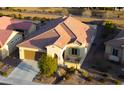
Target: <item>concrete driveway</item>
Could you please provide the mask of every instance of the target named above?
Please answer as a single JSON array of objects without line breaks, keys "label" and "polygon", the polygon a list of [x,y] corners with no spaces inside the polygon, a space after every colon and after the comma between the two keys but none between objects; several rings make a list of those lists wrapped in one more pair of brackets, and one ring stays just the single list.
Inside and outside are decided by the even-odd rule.
[{"label": "concrete driveway", "polygon": [[37,64],[37,62],[33,62],[33,61],[26,60],[26,61],[20,63],[8,77],[9,78],[13,78],[23,80],[30,81],[34,80],[33,79],[39,71]]}]

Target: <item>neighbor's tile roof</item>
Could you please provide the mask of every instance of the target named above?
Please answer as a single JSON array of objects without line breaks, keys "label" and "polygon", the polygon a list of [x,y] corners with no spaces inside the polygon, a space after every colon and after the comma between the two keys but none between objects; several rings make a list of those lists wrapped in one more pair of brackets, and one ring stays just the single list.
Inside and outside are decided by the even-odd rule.
[{"label": "neighbor's tile roof", "polygon": [[0,29],[6,30],[9,25],[11,24],[11,19],[13,18],[4,16],[2,17],[0,17]]},{"label": "neighbor's tile roof", "polygon": [[2,47],[6,42],[12,33],[14,31],[10,30],[0,30],[0,47]]},{"label": "neighbor's tile roof", "polygon": [[[92,35],[93,35],[92,31],[91,31],[89,26],[72,17],[71,16],[67,17],[64,17],[62,21],[59,22],[51,27],[50,28],[48,24],[44,26],[47,28],[44,28],[49,30],[44,30],[43,32],[44,27],[42,28],[41,29],[41,34],[39,33],[40,35],[37,36],[37,34],[34,38],[30,39],[27,40],[20,44],[18,45],[23,47],[29,47],[34,48],[31,46],[35,46],[35,49],[37,45],[36,45],[32,43],[31,44],[32,40],[34,43],[39,42],[40,39],[40,44],[42,45],[42,41],[45,40],[47,44],[45,46],[43,43],[43,47],[46,47],[48,45],[55,45],[61,48],[64,48],[65,45],[72,42],[77,41],[86,46],[89,44],[87,43],[90,43]],[[51,36],[54,36],[58,38],[56,38],[52,40],[50,39],[52,39]],[[44,38],[44,34],[45,36],[46,34],[47,38],[51,38],[49,39]],[[49,40],[50,40],[52,41],[53,42],[49,44]],[[31,43],[28,46],[27,45],[27,43]],[[56,33],[58,34],[55,35],[55,33]],[[38,37],[39,39],[37,39]],[[51,29],[48,29],[49,28]]]},{"label": "neighbor's tile roof", "polygon": [[32,24],[32,22],[29,22],[27,21],[14,19],[10,17],[2,16],[4,17],[0,17],[0,46],[3,46],[8,39],[11,34],[12,34],[14,28],[15,29],[20,29],[29,30]]},{"label": "neighbor's tile roof", "polygon": [[121,31],[115,38],[104,43],[110,45],[114,47],[120,47],[124,45],[124,31]]},{"label": "neighbor's tile roof", "polygon": [[9,29],[20,29],[29,30],[33,23],[28,21],[22,20],[12,19],[14,18],[4,16],[2,17],[0,17],[0,29],[4,29],[2,30]]}]

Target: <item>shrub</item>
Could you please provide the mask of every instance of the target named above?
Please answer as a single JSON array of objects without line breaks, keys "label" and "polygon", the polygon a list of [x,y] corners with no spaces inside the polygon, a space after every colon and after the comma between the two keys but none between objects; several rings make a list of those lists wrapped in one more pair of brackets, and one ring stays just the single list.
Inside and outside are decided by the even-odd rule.
[{"label": "shrub", "polygon": [[24,17],[24,19],[31,20],[33,18],[29,16],[25,16],[27,17]]},{"label": "shrub", "polygon": [[115,30],[116,32],[116,26],[111,22],[107,21],[103,23],[104,28],[103,37],[104,38],[108,37],[109,35],[114,34]]},{"label": "shrub", "polygon": [[0,75],[7,76],[7,73],[5,72],[0,71]]},{"label": "shrub", "polygon": [[33,20],[40,20],[40,18],[38,17],[33,17]]},{"label": "shrub", "polygon": [[69,68],[67,70],[68,73],[73,74],[76,72],[76,69],[73,67]]},{"label": "shrub", "polygon": [[71,78],[69,74],[66,74],[62,77],[65,78],[67,80],[69,80]]},{"label": "shrub", "polygon": [[44,52],[44,54],[42,54],[40,60],[38,62],[38,66],[40,70],[41,75],[48,77],[54,74],[55,71],[56,73],[57,67],[57,59],[50,57],[52,56],[47,56]]},{"label": "shrub", "polygon": [[20,14],[18,14],[18,18],[21,19],[22,19],[22,15]]},{"label": "shrub", "polygon": [[84,69],[81,73],[82,76],[84,77],[88,77],[89,75],[90,74],[86,71]]},{"label": "shrub", "polygon": [[1,14],[0,12],[0,17],[3,16],[2,12]]},{"label": "shrub", "polygon": [[112,80],[113,83],[117,85],[120,85],[121,83],[121,81],[117,80]]},{"label": "shrub", "polygon": [[84,78],[88,81],[92,81],[93,78],[90,76]]}]

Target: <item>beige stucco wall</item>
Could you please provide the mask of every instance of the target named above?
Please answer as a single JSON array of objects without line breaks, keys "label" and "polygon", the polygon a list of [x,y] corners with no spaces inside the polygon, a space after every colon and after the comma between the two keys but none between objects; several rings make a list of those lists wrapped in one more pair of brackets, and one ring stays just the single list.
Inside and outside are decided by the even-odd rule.
[{"label": "beige stucco wall", "polygon": [[[123,56],[124,52],[123,54],[124,49],[123,51],[122,49],[118,47],[119,48],[112,46],[111,46],[107,44],[106,43],[105,50],[105,56],[108,60],[110,56],[113,56],[112,55],[113,49],[117,49],[119,51],[118,54],[119,61],[123,61],[124,60]],[[113,59],[111,58],[113,57],[110,58],[114,61],[114,57]]]},{"label": "beige stucco wall", "polygon": [[105,54],[108,54],[106,55],[111,54],[112,49],[110,45],[106,45],[105,48]]},{"label": "beige stucco wall", "polygon": [[[74,47],[80,49],[80,53],[79,57],[81,58],[81,61],[78,65],[78,69],[79,67],[82,63],[85,57],[86,56],[82,56],[87,54],[87,48],[83,48],[85,47],[79,45],[75,43],[72,43],[67,45],[62,49],[54,45],[48,46],[47,47],[47,54],[53,57],[54,57],[54,55],[55,53],[58,57],[58,64],[62,64],[63,65],[64,64],[63,53],[64,51],[66,52],[65,53],[65,55],[68,55],[68,51],[66,51],[64,50],[69,49],[67,48],[73,48]],[[65,64],[69,66],[67,67],[75,66],[75,64],[73,63],[67,63]]]},{"label": "beige stucco wall", "polygon": [[54,57],[54,55],[55,53],[58,57],[58,64],[63,64],[63,60],[62,56],[63,52],[62,49],[54,45],[50,45],[52,46],[47,46],[47,54],[53,57]]}]

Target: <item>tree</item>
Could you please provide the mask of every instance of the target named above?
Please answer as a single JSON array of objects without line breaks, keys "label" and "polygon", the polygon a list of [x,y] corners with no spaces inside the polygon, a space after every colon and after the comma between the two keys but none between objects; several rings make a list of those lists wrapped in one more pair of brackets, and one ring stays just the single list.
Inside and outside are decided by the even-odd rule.
[{"label": "tree", "polygon": [[50,77],[52,74],[53,76],[54,71],[55,73],[57,69],[57,59],[54,58],[50,56],[45,55],[47,54],[42,54],[40,60],[38,62],[38,66],[40,70],[40,74],[43,76]]},{"label": "tree", "polygon": [[111,22],[108,21],[103,23],[104,28],[103,37],[105,38],[113,34],[114,34],[117,29],[115,25]]},{"label": "tree", "polygon": [[18,18],[21,19],[22,19],[22,15],[20,14],[18,14]]},{"label": "tree", "polygon": [[2,15],[4,14],[0,13],[0,17],[4,16]]},{"label": "tree", "polygon": [[27,16],[25,17],[24,18],[24,19],[29,20],[33,19],[31,18],[33,17]]}]

